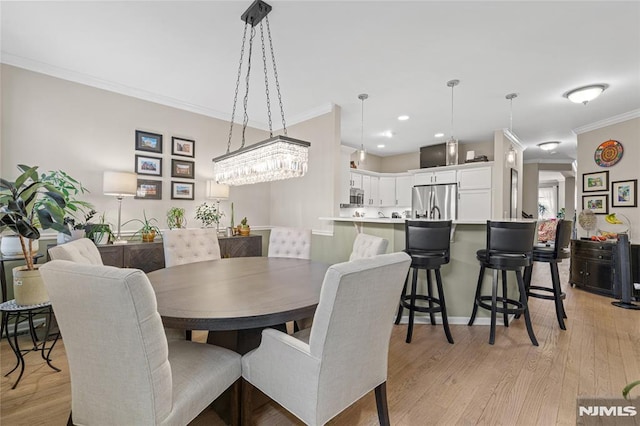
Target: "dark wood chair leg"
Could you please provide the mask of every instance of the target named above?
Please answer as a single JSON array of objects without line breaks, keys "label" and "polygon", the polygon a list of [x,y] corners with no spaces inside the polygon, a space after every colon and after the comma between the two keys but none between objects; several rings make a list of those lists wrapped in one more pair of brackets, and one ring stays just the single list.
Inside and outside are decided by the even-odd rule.
[{"label": "dark wood chair leg", "polygon": [[538,342],[536,338],[533,330],[528,306],[527,297],[525,286],[521,270],[516,270],[516,276],[520,293],[520,300],[523,307],[523,312],[525,319],[525,325],[531,341],[534,346],[539,346]]},{"label": "dark wood chair leg", "polygon": [[241,402],[241,409],[240,418],[242,426],[249,426],[253,425],[253,421],[252,416],[253,415],[252,398],[253,385],[243,378],[241,380],[241,391],[242,395]]},{"label": "dark wood chair leg", "polygon": [[507,310],[508,306],[507,301],[507,272],[506,270],[502,270],[502,295],[503,301],[502,306],[504,310],[503,315],[503,322],[505,327],[509,327],[509,323]]},{"label": "dark wood chair leg", "polygon": [[74,426],[72,419],[72,412],[70,412],[69,417],[67,422],[67,426]]},{"label": "dark wood chair leg", "polygon": [[230,422],[232,426],[240,426],[240,403],[241,381],[243,379],[239,379],[231,386],[230,403]]},{"label": "dark wood chair leg", "polygon": [[192,330],[186,330],[185,333],[185,337],[187,341],[191,341],[192,339]]},{"label": "dark wood chair leg", "polygon": [[565,314],[563,304],[561,293],[559,273],[557,263],[551,262],[550,265],[554,299],[555,305],[556,314],[559,325],[562,330],[566,330],[566,327],[564,321]]},{"label": "dark wood chair leg", "polygon": [[454,343],[449,327],[443,288],[441,274],[439,269],[435,270],[437,288],[438,290],[438,295],[440,302],[441,311],[443,327],[448,341],[451,345]]},{"label": "dark wood chair leg", "polygon": [[431,325],[436,325],[434,310],[434,306],[432,298],[433,298],[432,285],[432,277],[431,270],[427,269],[425,270],[427,281],[427,290],[428,300],[429,314]]},{"label": "dark wood chair leg", "polygon": [[414,267],[412,281],[410,301],[409,315],[408,326],[407,330],[406,343],[411,343],[413,330],[414,321],[415,313],[416,300],[417,290],[417,277],[418,269]]},{"label": "dark wood chair leg", "polygon": [[495,338],[497,314],[496,308],[497,306],[497,296],[498,278],[499,278],[497,269],[493,269],[492,289],[491,314],[490,333],[490,337],[489,342],[492,346],[495,342]]},{"label": "dark wood chair leg", "polygon": [[396,325],[400,324],[401,319],[404,308],[402,304],[404,300],[404,296],[406,295],[407,285],[409,280],[410,272],[408,270],[407,274],[401,295],[397,315],[395,321]]},{"label": "dark wood chair leg", "polygon": [[474,323],[478,308],[478,301],[480,296],[482,283],[484,275],[485,270],[485,266],[481,266],[476,290],[474,298],[474,303],[472,311],[472,314],[468,323],[468,326],[470,326]]},{"label": "dark wood chair leg", "polygon": [[389,412],[388,409],[386,389],[386,381],[381,384],[375,388],[376,403],[378,415],[380,426],[390,426]]}]

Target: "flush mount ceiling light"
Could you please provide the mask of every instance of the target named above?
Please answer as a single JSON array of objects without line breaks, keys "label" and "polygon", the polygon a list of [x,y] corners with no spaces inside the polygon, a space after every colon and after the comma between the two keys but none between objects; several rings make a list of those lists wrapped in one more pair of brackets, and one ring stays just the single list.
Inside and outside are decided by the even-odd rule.
[{"label": "flush mount ceiling light", "polygon": [[[272,10],[271,6],[261,0],[256,0],[251,5],[240,17],[245,23],[231,119],[227,150],[226,154],[213,159],[215,182],[232,186],[274,181],[304,176],[308,166],[308,150],[310,143],[288,137],[280,88],[268,18],[268,13]],[[264,74],[269,130],[270,136],[267,140],[245,147],[245,133],[249,118],[247,112],[251,63],[252,46],[258,23],[260,28],[262,55]],[[243,109],[242,144],[236,152],[230,152],[233,127],[244,54],[245,50],[245,43],[248,29],[251,31],[249,40],[245,90],[243,101]],[[266,24],[266,33],[273,66],[273,72],[282,121],[284,136],[273,136],[269,92],[269,87],[263,18]]]},{"label": "flush mount ceiling light", "polygon": [[[505,167],[509,168],[516,167],[517,153],[512,144],[510,144],[509,149],[505,153]],[[510,101],[510,118],[509,133],[513,134],[512,126],[513,122],[513,99],[517,97],[517,93],[510,93],[505,96],[506,99]]]},{"label": "flush mount ceiling light", "polygon": [[444,136],[444,133],[440,133],[442,132],[434,134],[435,139],[436,138],[440,138]]},{"label": "flush mount ceiling light", "polygon": [[410,117],[407,115],[400,115],[399,117],[398,115],[398,120],[401,121],[405,121],[409,119]]},{"label": "flush mount ceiling light", "polygon": [[458,140],[454,138],[454,120],[453,122],[454,114],[454,87],[458,85],[460,81],[456,79],[447,82],[447,86],[451,88],[451,134],[450,138],[446,143],[446,165],[453,165],[457,164],[458,158]]},{"label": "flush mount ceiling light", "polygon": [[378,143],[377,148],[385,148],[385,145],[383,144],[379,144]]},{"label": "flush mount ceiling light", "polygon": [[602,92],[608,88],[608,85],[604,84],[598,84],[594,85],[590,85],[577,88],[565,93],[563,96],[567,98],[571,101],[575,103],[581,103],[585,105],[589,102],[598,97]]},{"label": "flush mount ceiling light", "polygon": [[359,155],[359,161],[363,163],[366,159],[366,153],[363,142],[364,140],[364,101],[368,98],[368,94],[361,94],[357,96],[359,97],[357,98],[361,100],[361,149],[358,151]]},{"label": "flush mount ceiling light", "polygon": [[545,142],[537,144],[537,146],[541,149],[545,151],[550,151],[556,148],[560,143],[559,141],[547,141],[549,142]]}]

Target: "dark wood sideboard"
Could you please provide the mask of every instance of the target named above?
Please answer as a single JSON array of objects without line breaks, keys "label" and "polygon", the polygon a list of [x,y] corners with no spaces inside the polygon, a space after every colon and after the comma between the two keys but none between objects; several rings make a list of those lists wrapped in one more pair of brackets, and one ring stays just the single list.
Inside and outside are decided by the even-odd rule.
[{"label": "dark wood sideboard", "polygon": [[[105,265],[140,269],[147,273],[165,267],[164,253],[162,241],[159,242],[147,243],[137,242],[119,245],[101,245],[97,246]],[[239,236],[233,237],[220,237],[219,241],[222,257],[241,257],[262,256],[262,237],[259,235],[251,235],[244,237]]]},{"label": "dark wood sideboard", "polygon": [[[621,286],[618,269],[619,265],[617,242],[601,242],[586,240],[571,240],[571,259],[569,283],[588,291],[611,297],[620,298],[621,292]],[[631,244],[631,271],[632,283],[640,283],[640,245]],[[640,290],[632,290],[632,295],[636,300],[640,300]]]}]

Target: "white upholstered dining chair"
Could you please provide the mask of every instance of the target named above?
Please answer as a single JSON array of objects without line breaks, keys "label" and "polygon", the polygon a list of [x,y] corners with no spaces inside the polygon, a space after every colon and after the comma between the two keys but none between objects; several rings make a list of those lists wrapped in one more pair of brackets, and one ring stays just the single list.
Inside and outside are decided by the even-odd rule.
[{"label": "white upholstered dining chair", "polygon": [[268,251],[268,257],[282,257],[289,258],[310,259],[311,241],[311,230],[307,229],[282,227],[273,227],[270,232]]},{"label": "white upholstered dining chair", "polygon": [[50,258],[54,260],[65,260],[78,263],[98,265],[103,265],[102,257],[94,242],[87,238],[80,238],[63,244],[57,245],[48,249]]},{"label": "white upholstered dining chair", "polygon": [[354,241],[352,252],[349,259],[351,261],[353,260],[371,257],[385,253],[387,249],[389,241],[386,239],[363,233],[358,233]]},{"label": "white upholstered dining chair", "polygon": [[156,425],[186,425],[232,384],[232,422],[238,423],[237,396],[241,365],[240,356],[232,351],[211,345],[181,340],[167,342],[164,333],[153,290],[146,275],[141,270],[82,264],[60,260],[54,260],[43,265],[40,270],[56,316],[65,346],[70,370],[72,394],[70,424]]},{"label": "white upholstered dining chair", "polygon": [[255,386],[308,425],[322,425],[375,388],[380,425],[389,425],[386,391],[388,348],[395,310],[410,263],[410,257],[404,253],[394,253],[332,265],[326,273],[312,327],[291,335],[272,329],[263,329],[261,346],[243,356],[242,365],[243,374],[242,423],[251,424],[251,388]]},{"label": "white upholstered dining chair", "polygon": [[217,232],[215,228],[202,228],[200,229],[174,229],[163,232],[163,243],[165,259],[165,264],[167,267],[203,261],[221,259],[221,252],[217,236]]}]

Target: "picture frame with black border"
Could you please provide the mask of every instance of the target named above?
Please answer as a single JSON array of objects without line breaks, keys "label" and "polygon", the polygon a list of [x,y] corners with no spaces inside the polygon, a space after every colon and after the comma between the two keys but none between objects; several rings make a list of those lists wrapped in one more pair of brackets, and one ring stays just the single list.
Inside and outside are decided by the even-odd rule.
[{"label": "picture frame with black border", "polygon": [[156,153],[161,154],[163,153],[162,144],[163,135],[137,130],[135,132],[135,150],[140,151],[144,151]]},{"label": "picture frame with black border", "polygon": [[617,181],[613,181],[611,185],[611,193],[612,207],[637,207],[638,203],[638,195],[637,193],[638,179],[630,179],[632,180]]},{"label": "picture frame with black border", "polygon": [[175,159],[171,159],[171,177],[186,179],[193,179],[195,176],[195,170],[194,172],[195,165],[195,161],[190,161]]},{"label": "picture frame with black border", "polygon": [[582,192],[591,192],[608,191],[609,187],[609,171],[601,171],[597,172],[589,173],[584,173],[582,176],[583,185]]},{"label": "picture frame with black border", "polygon": [[137,179],[137,187],[135,199],[154,200],[162,200],[162,180]]},{"label": "picture frame with black border", "polygon": [[195,140],[191,140],[177,137],[172,137],[172,155],[188,157],[195,158]]},{"label": "picture frame with black border", "polygon": [[609,214],[608,198],[608,194],[594,194],[592,195],[582,195],[582,206],[583,210],[589,209],[595,214]]},{"label": "picture frame with black border", "polygon": [[143,175],[148,175],[160,177],[162,176],[162,158],[158,157],[154,157],[136,154],[135,157],[135,173]]},{"label": "picture frame with black border", "polygon": [[171,200],[194,200],[194,182],[185,182],[171,181]]}]

